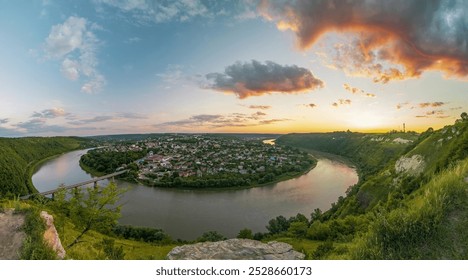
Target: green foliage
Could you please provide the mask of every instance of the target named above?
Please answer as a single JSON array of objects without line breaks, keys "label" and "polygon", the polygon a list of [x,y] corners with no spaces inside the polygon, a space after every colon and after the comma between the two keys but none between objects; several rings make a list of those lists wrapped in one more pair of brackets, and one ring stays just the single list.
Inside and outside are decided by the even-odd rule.
[{"label": "green foliage", "polygon": [[145,227],[136,227],[128,225],[117,225],[113,228],[112,232],[116,235],[123,238],[127,239],[136,240],[153,243],[163,244],[167,244],[172,243],[170,236],[160,229],[149,228]]},{"label": "green foliage", "polygon": [[284,216],[280,215],[274,219],[270,220],[267,226],[266,227],[270,234],[276,234],[287,231],[289,227],[290,223]]},{"label": "green foliage", "polygon": [[147,150],[137,151],[128,151],[124,152],[110,151],[103,151],[99,149],[93,149],[95,150],[90,150],[80,158],[80,163],[88,167],[93,171],[100,173],[107,174],[115,172],[117,168],[121,167],[123,165],[127,165],[127,167],[130,171],[127,175],[133,175],[132,179],[136,178],[136,171],[138,170],[138,166],[133,162],[142,158],[147,154]]},{"label": "green foliage", "polygon": [[119,188],[113,183],[109,183],[105,188],[87,188],[86,195],[79,187],[72,190],[71,198],[66,202],[66,190],[60,191],[56,194],[52,207],[58,212],[65,215],[73,221],[76,228],[80,233],[66,248],[70,248],[77,244],[86,233],[91,230],[95,230],[105,233],[109,233],[117,225],[117,220],[120,216],[120,206],[115,206],[124,190]]},{"label": "green foliage", "polygon": [[298,238],[304,238],[306,235],[308,231],[308,223],[304,221],[297,221],[291,223],[288,229],[288,233]]},{"label": "green foliage", "polygon": [[197,242],[205,242],[210,241],[208,242],[213,242],[225,240],[227,239],[221,234],[216,231],[210,231],[202,234],[202,236],[197,239]]},{"label": "green foliage", "polygon": [[328,223],[322,223],[322,222],[318,220],[314,222],[313,222],[307,232],[307,238],[315,240],[319,240],[323,241],[327,240],[331,236],[331,232],[330,227]]},{"label": "green foliage", "polygon": [[345,132],[335,132],[331,133],[322,133],[290,134],[282,136],[276,140],[276,144],[286,145],[311,150],[319,151],[333,154],[343,156],[350,159],[359,167],[361,179],[364,179],[370,174],[374,173],[402,153],[408,144],[404,144],[393,142],[394,139],[399,138],[413,140],[417,140],[417,135],[413,133],[374,134],[368,134]]},{"label": "green foliage", "polygon": [[123,248],[123,246],[115,246],[115,240],[110,238],[105,238],[101,241],[100,246],[102,246],[102,247],[105,257],[105,259],[110,260],[122,260],[125,258],[125,254]]},{"label": "green foliage", "polygon": [[319,245],[315,251],[313,252],[312,257],[314,259],[325,259],[327,255],[329,255],[334,248],[333,243],[334,242],[328,241],[324,243]]},{"label": "green foliage", "polygon": [[48,138],[32,137],[24,138],[0,138],[0,168],[3,172],[0,172],[0,197],[4,196],[10,198],[19,195],[24,195],[33,192],[34,188],[30,182],[30,178],[37,163],[44,159],[58,154],[87,146],[89,141],[83,138],[71,137],[52,137]]},{"label": "green foliage", "polygon": [[[460,206],[466,204],[467,194],[467,185],[464,181],[464,177],[468,174],[468,160],[464,160],[453,168],[443,172],[437,176],[434,176],[432,180],[418,190],[414,197],[406,200],[401,207],[388,211],[381,209],[377,214],[376,220],[370,227],[369,231],[361,238],[357,240],[357,245],[353,253],[352,257],[360,259],[415,259],[435,257],[425,249],[436,242],[438,233],[442,224],[453,211],[457,211]],[[464,250],[468,250],[468,244],[463,244]]]},{"label": "green foliage", "polygon": [[253,239],[254,237],[252,231],[252,230],[246,228],[241,230],[240,230],[239,234],[238,232],[237,238],[246,239]]},{"label": "green foliage", "polygon": [[39,210],[32,208],[25,210],[25,223],[23,227],[26,237],[23,243],[21,251],[21,259],[34,260],[51,260],[57,258],[55,252],[44,242],[43,235],[45,230],[45,226],[44,222],[40,216]]}]

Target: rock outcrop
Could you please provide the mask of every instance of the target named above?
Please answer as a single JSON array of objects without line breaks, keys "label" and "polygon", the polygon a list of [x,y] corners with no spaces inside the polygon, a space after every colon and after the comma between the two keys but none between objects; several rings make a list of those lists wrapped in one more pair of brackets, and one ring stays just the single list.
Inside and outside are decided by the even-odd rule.
[{"label": "rock outcrop", "polygon": [[402,157],[396,162],[395,166],[395,170],[399,173],[405,172],[411,175],[417,175],[423,172],[425,167],[425,162],[423,156],[419,155],[414,155],[411,157]]},{"label": "rock outcrop", "polygon": [[20,252],[24,239],[26,235],[22,230],[25,220],[24,214],[15,214],[13,209],[7,209],[0,213],[0,260],[16,260],[20,259]]},{"label": "rock outcrop", "polygon": [[60,259],[64,259],[66,253],[65,250],[62,245],[57,231],[54,225],[54,221],[53,216],[49,214],[45,211],[41,211],[41,212],[40,216],[45,220],[46,224],[46,230],[44,233],[44,239],[49,246],[56,252],[58,258]]},{"label": "rock outcrop", "polygon": [[244,239],[232,239],[223,241],[198,243],[190,245],[177,246],[168,253],[167,258],[171,260],[244,260],[299,260],[304,259],[305,255],[296,251],[294,251],[291,245],[285,243],[273,241],[266,244],[259,241]]}]

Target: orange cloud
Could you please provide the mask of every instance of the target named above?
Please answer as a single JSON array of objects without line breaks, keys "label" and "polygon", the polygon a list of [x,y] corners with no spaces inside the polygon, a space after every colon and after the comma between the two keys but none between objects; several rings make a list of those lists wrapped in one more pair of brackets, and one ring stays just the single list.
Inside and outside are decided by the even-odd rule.
[{"label": "orange cloud", "polygon": [[287,94],[304,92],[318,89],[324,86],[324,82],[317,78],[307,69],[294,65],[290,66],[288,65],[284,66],[270,61],[263,63],[254,60],[244,63],[238,62],[227,67],[223,73],[211,73],[205,76],[210,83],[205,87],[223,92],[235,94],[238,98],[242,99],[254,96],[260,96],[265,94],[278,93],[282,93]]},{"label": "orange cloud", "polygon": [[351,105],[352,101],[349,99],[340,99],[336,102],[332,103],[332,106],[337,107],[341,105]]},{"label": "orange cloud", "polygon": [[345,83],[343,86],[345,90],[346,90],[352,93],[353,94],[358,94],[366,97],[375,98],[376,96],[376,95],[371,93],[367,93],[363,90],[355,87],[350,86],[349,84]]},{"label": "orange cloud", "polygon": [[306,49],[310,47],[324,34],[328,32],[351,32],[358,35],[355,41],[350,44],[336,45],[334,62],[335,68],[342,68],[351,74],[372,77],[375,83],[386,83],[392,80],[400,80],[419,77],[426,70],[440,70],[448,77],[463,78],[468,77],[468,54],[466,20],[466,3],[462,1],[453,2],[437,1],[422,4],[418,1],[362,1],[356,0],[340,1],[334,0],[312,1],[307,0],[287,1],[272,1],[262,0],[259,8],[262,15],[267,19],[275,22],[281,30],[290,30],[295,32],[299,48]]}]

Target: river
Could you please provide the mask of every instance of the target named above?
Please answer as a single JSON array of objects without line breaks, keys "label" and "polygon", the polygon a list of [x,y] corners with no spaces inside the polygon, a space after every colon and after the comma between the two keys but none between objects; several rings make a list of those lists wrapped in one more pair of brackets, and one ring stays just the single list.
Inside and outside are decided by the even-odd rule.
[{"label": "river", "polygon": [[[213,230],[217,231],[230,238],[235,237],[241,229],[248,228],[255,232],[267,232],[265,227],[270,219],[280,215],[287,217],[302,213],[308,217],[315,208],[326,210],[330,208],[330,204],[336,201],[339,196],[344,195],[348,187],[359,180],[355,169],[342,163],[321,157],[314,169],[300,177],[261,187],[247,189],[219,191],[183,190],[156,188],[149,187],[139,184],[116,180],[118,186],[129,190],[122,197],[122,216],[119,221],[122,224],[160,228],[175,238],[190,240],[197,238],[204,232]],[[93,176],[79,168],[79,159],[87,150],[80,150],[67,153],[50,160],[43,164],[32,177],[33,185],[41,192],[56,188],[62,183],[67,185],[88,180]],[[100,181],[101,186],[108,183],[105,181]]]}]

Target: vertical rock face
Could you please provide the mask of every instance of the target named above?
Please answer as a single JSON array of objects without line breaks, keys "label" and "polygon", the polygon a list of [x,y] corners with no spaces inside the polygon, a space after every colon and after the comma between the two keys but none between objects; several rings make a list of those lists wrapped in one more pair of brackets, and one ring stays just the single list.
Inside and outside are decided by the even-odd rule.
[{"label": "vertical rock face", "polygon": [[46,211],[41,211],[41,212],[40,216],[45,220],[46,224],[46,230],[44,233],[44,239],[51,248],[56,252],[59,259],[63,259],[65,256],[65,250],[62,245],[57,231],[54,225],[54,223],[53,216],[49,215]]},{"label": "vertical rock face", "polygon": [[304,259],[305,255],[296,251],[294,251],[291,245],[285,243],[273,241],[266,244],[259,241],[244,239],[231,239],[229,240],[214,242],[207,242],[190,245],[185,245],[176,247],[168,253],[167,258],[171,260],[244,260],[299,260]]}]

